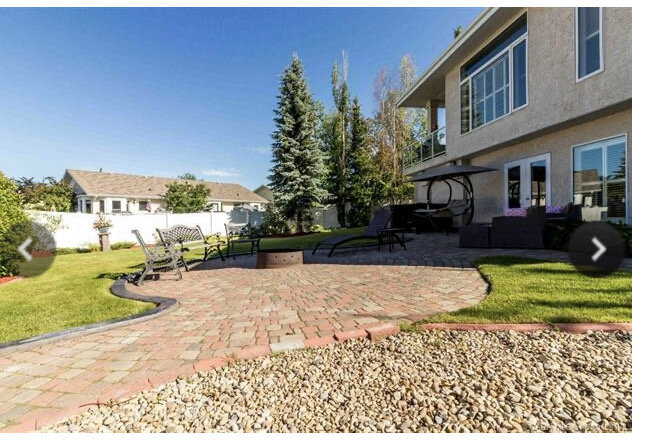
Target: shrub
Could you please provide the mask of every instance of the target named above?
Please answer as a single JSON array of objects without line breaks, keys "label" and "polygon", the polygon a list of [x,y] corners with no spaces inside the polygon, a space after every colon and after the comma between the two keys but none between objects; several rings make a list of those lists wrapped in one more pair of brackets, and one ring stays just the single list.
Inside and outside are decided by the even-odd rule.
[{"label": "shrub", "polygon": [[[585,222],[579,221],[563,221],[565,222],[549,223],[546,224],[545,233],[545,247],[549,249],[567,251],[571,235],[576,229]],[[612,225],[622,234],[622,236],[625,241],[625,257],[632,257],[632,229],[630,225],[620,223]]]},{"label": "shrub", "polygon": [[31,235],[31,229],[29,221],[22,208],[22,201],[15,184],[0,171],[0,276],[14,276],[19,274],[19,265],[24,259],[18,251],[18,247]]},{"label": "shrub", "polygon": [[133,242],[127,241],[120,241],[122,242],[118,242],[111,244],[111,249],[114,250],[125,249],[129,249],[136,246],[137,245]]},{"label": "shrub", "polygon": [[288,222],[281,213],[274,203],[269,203],[264,212],[262,218],[262,224],[258,229],[258,234],[262,236],[279,235],[289,234],[291,230]]}]

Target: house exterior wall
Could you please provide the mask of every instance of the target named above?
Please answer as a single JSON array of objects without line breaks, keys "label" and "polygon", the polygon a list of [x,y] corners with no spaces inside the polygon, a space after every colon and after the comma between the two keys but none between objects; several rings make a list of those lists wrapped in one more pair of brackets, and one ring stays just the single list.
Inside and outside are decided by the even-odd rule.
[{"label": "house exterior wall", "polygon": [[551,164],[551,205],[562,205],[572,200],[572,149],[576,146],[602,139],[627,134],[627,223],[631,221],[632,191],[631,170],[632,146],[631,109],[549,134],[515,145],[475,156],[466,162],[471,165],[489,167],[499,171],[470,176],[475,190],[475,222],[490,222],[492,217],[502,215],[505,202],[504,164],[521,159],[549,153]]},{"label": "house exterior wall", "polygon": [[[463,135],[460,128],[460,86],[459,66],[446,75],[446,109],[447,129],[446,150],[452,151],[453,156],[464,157],[493,146],[600,110],[630,100],[632,95],[631,46],[631,8],[603,8],[603,29],[604,71],[577,83],[576,73],[575,8],[528,8],[528,82],[528,106]],[[481,50],[490,40],[480,43],[474,52]]]},{"label": "house exterior wall", "polygon": [[[632,25],[631,8],[602,8],[604,70],[598,74],[577,82],[576,65],[575,8],[526,8],[513,16],[489,38],[479,43],[464,61],[448,72],[445,77],[446,139],[446,154],[442,155],[406,169],[406,174],[412,174],[459,159],[469,157],[496,146],[509,143],[516,139],[536,136],[550,129],[559,129],[604,111],[604,115],[614,108],[618,111],[631,107],[632,87],[631,53],[632,37]],[[460,119],[460,68],[471,57],[486,45],[508,25],[522,15],[526,10],[528,15],[528,41],[527,46],[528,82],[528,102],[527,106],[465,134],[461,134]],[[440,92],[434,90],[434,97]]]},{"label": "house exterior wall", "polygon": [[[631,222],[632,179],[631,170],[632,151],[631,118],[632,75],[631,66],[631,8],[602,8],[603,71],[578,82],[576,67],[575,8],[528,8],[517,12],[489,38],[481,42],[458,64],[445,75],[446,117],[446,154],[405,169],[405,173],[411,175],[430,168],[454,162],[493,168],[499,171],[471,176],[475,191],[475,222],[488,222],[495,216],[502,215],[505,202],[504,164],[543,154],[550,154],[550,173],[551,197],[547,204],[562,205],[572,200],[572,147],[618,135],[627,135],[627,222]],[[528,103],[525,107],[462,135],[460,124],[460,67],[526,10],[528,15],[527,70]],[[442,184],[433,184],[432,201],[437,202],[447,200],[447,187]],[[426,185],[419,183],[415,187],[415,201],[426,201]],[[441,92],[434,90],[435,97]]]},{"label": "house exterior wall", "polygon": [[[148,211],[139,211],[139,202],[151,200],[151,208],[150,213],[154,213],[166,211],[166,204],[163,199],[141,198],[99,197],[80,195],[78,197],[78,212],[87,213],[85,209],[86,201],[91,201],[91,213],[95,214],[100,212],[100,201],[104,199],[104,213],[108,214],[112,214],[112,201],[120,201],[122,213],[142,214]],[[231,212],[238,206],[248,206],[258,211],[263,211],[263,203],[246,203],[210,201],[212,207],[211,211],[218,212]]]}]

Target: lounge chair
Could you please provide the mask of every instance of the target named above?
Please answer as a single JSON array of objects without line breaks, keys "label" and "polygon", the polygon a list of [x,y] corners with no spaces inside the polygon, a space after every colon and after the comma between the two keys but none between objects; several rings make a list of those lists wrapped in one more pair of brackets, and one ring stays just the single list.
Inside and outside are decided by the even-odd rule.
[{"label": "lounge chair", "polygon": [[373,218],[362,235],[345,235],[331,236],[316,244],[311,254],[315,254],[318,249],[321,245],[325,245],[332,246],[327,257],[331,257],[335,249],[341,245],[351,241],[363,239],[372,239],[377,240],[377,248],[380,250],[384,237],[387,237],[389,241],[389,248],[392,244],[394,238],[406,251],[405,241],[401,233],[403,230],[396,228],[389,228],[392,216],[392,211],[383,209],[375,212]]},{"label": "lounge chair", "polygon": [[171,250],[164,246],[150,247],[146,244],[138,230],[131,231],[136,237],[145,256],[145,267],[135,281],[136,285],[140,286],[145,277],[150,274],[156,277],[162,272],[170,270],[175,271],[178,280],[182,280],[182,275],[179,269],[179,264],[180,260],[183,256],[183,251],[179,251]]}]

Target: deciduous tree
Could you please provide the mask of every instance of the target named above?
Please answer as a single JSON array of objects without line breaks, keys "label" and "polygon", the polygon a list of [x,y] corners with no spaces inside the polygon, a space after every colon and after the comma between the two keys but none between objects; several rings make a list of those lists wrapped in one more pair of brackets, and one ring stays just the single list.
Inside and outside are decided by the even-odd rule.
[{"label": "deciduous tree", "polygon": [[207,202],[210,191],[208,187],[201,183],[175,182],[166,185],[167,191],[164,197],[168,210],[177,213],[183,213],[202,212],[208,210]]}]

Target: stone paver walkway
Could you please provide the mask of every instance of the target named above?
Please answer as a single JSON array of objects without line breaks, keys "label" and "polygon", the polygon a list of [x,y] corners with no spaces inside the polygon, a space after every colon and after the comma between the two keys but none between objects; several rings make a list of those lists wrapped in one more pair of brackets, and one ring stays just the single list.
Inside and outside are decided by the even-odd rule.
[{"label": "stone paver walkway", "polygon": [[346,337],[372,326],[404,319],[410,321],[441,311],[450,311],[476,304],[485,297],[487,285],[471,264],[477,257],[489,254],[517,255],[562,260],[566,254],[547,251],[515,251],[463,250],[456,246],[457,235],[424,234],[409,242],[409,251],[343,250],[327,260],[326,252],[315,256],[305,253],[306,265],[286,269],[254,270],[254,259],[244,257],[224,263],[218,260],[208,262],[185,274],[182,281],[145,282],[142,287],[129,286],[134,293],[177,298],[180,307],[149,320],[78,337],[0,351],[0,429],[32,429],[78,411],[80,406],[136,392],[201,368],[205,369],[225,362],[225,358],[242,357],[307,346],[333,339],[334,335]]}]

